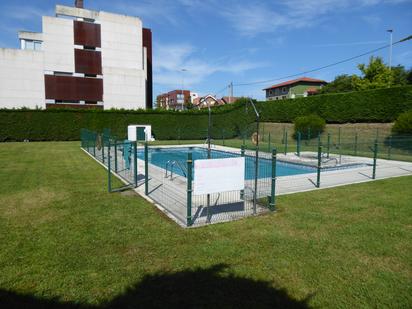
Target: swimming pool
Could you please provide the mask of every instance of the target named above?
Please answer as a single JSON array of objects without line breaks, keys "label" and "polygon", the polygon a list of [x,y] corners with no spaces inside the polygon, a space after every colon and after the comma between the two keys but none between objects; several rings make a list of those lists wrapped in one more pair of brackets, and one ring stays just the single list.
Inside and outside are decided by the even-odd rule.
[{"label": "swimming pool", "polygon": [[[168,161],[176,161],[185,167],[188,153],[191,152],[194,160],[203,159],[207,159],[207,149],[199,147],[176,147],[172,148],[149,148],[149,161],[150,163],[159,167],[165,169]],[[311,173],[316,172],[316,168],[308,166],[277,161],[276,168],[276,176],[286,176]],[[264,178],[271,177],[271,159],[259,158],[259,165],[258,178]],[[245,180],[253,179],[255,174],[255,158],[252,156],[245,155]],[[220,150],[212,149],[211,152],[211,157],[216,159],[221,158],[239,157],[241,155]],[[144,150],[138,150],[138,158],[144,161]],[[180,168],[176,167],[173,170],[174,173],[184,176],[183,172]]]}]

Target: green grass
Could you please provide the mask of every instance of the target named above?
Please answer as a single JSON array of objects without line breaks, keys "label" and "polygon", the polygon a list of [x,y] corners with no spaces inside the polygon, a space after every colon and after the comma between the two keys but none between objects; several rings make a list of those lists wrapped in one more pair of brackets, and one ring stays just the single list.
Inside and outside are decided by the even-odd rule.
[{"label": "green grass", "polygon": [[271,214],[195,229],[182,229],[168,219],[146,201],[130,192],[107,194],[107,173],[101,166],[82,152],[76,142],[14,143],[0,144],[0,302],[3,307],[111,307],[171,307],[179,305],[185,307],[298,307],[361,308],[382,307],[403,308],[412,307],[412,191],[412,177],[404,177],[313,192],[278,197],[278,212]]}]

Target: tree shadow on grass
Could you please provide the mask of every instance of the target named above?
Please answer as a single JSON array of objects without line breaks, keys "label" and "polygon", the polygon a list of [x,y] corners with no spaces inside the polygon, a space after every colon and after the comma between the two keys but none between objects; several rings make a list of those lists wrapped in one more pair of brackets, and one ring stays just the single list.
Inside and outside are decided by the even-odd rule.
[{"label": "tree shadow on grass", "polygon": [[287,308],[309,308],[308,303],[310,296],[303,300],[296,300],[289,296],[286,290],[273,288],[268,282],[249,279],[222,273],[228,266],[223,264],[219,264],[209,268],[203,269],[188,270],[172,273],[159,273],[147,275],[140,282],[109,302],[98,306],[59,302],[55,299],[50,300],[40,299],[33,296],[19,295],[13,292],[0,291],[0,298],[3,308],[60,308],[64,309],[79,308],[168,308]]}]

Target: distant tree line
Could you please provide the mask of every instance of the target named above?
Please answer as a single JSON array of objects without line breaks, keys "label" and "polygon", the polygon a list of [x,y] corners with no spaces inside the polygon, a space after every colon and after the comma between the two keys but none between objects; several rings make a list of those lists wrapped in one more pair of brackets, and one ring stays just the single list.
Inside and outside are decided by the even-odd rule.
[{"label": "distant tree line", "polygon": [[361,72],[361,76],[355,75],[357,74],[349,75],[345,74],[336,76],[334,80],[322,88],[319,94],[345,92],[366,90],[391,87],[396,86],[402,86],[412,84],[412,67],[408,70],[403,66],[400,65],[389,68],[380,57],[371,57],[368,64],[359,64],[358,68]]}]

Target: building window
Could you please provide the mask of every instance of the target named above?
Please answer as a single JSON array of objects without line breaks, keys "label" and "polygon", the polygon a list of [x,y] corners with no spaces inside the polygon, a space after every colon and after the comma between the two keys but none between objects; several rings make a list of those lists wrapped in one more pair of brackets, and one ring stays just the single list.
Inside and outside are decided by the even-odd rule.
[{"label": "building window", "polygon": [[282,99],[286,99],[287,97],[286,96],[282,96]]},{"label": "building window", "polygon": [[27,40],[22,40],[22,49],[27,50],[41,50],[42,44],[42,42],[41,41]]},{"label": "building window", "polygon": [[287,92],[287,88],[285,87],[283,87],[282,90],[283,93]]},{"label": "building window", "polygon": [[279,91],[279,89],[275,89],[275,95],[278,95]]}]

